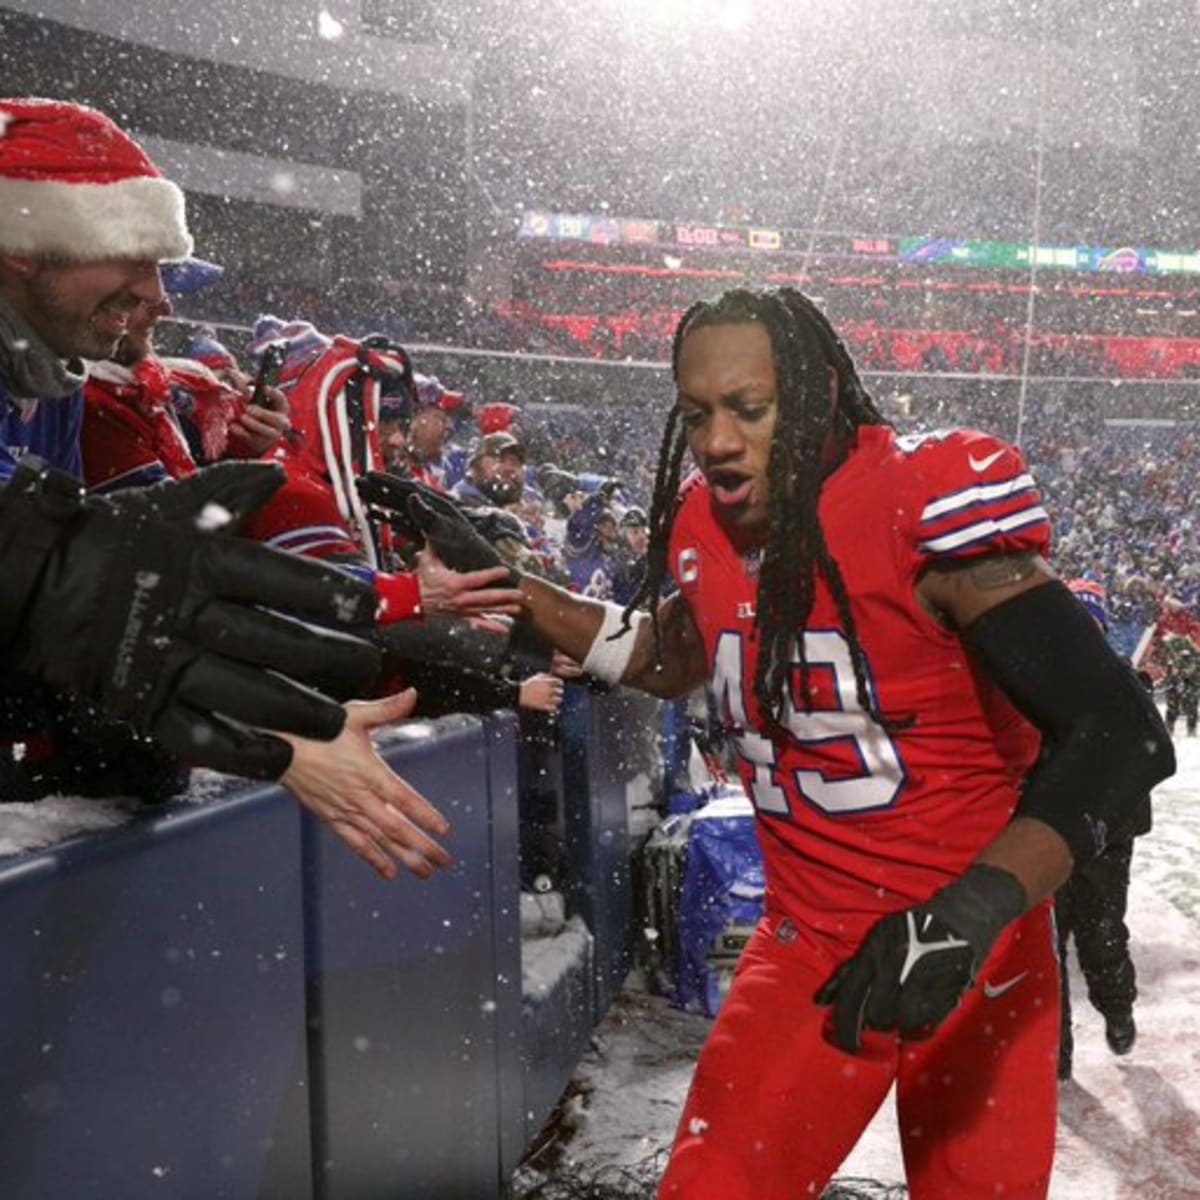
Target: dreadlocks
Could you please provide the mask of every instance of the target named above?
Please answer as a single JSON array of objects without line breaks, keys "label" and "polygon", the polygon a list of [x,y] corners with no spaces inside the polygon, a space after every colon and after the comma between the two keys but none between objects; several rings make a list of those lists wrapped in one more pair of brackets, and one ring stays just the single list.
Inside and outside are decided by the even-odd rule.
[{"label": "dreadlocks", "polygon": [[[887,424],[861,382],[847,350],[823,314],[807,297],[791,287],[768,291],[731,290],[710,301],[695,302],[683,315],[674,334],[671,369],[677,383],[682,346],[690,332],[711,325],[760,323],[770,337],[777,375],[778,413],[769,457],[768,538],[759,575],[755,623],[762,637],[753,690],[765,717],[778,721],[783,716],[789,664],[798,648],[804,704],[811,712],[810,677],[803,636],[814,603],[817,569],[829,586],[850,647],[859,704],[879,724],[891,729],[870,692],[866,662],[840,568],[829,550],[819,520],[818,505],[829,443],[844,444],[859,426]],[[627,623],[635,607],[648,606],[653,618],[667,569],[669,544],[687,439],[676,403],[671,409],[661,446],[651,509],[647,569],[640,588],[624,612]],[[830,377],[836,381],[836,404],[830,405]],[[656,654],[661,652],[659,629],[654,619]]]}]

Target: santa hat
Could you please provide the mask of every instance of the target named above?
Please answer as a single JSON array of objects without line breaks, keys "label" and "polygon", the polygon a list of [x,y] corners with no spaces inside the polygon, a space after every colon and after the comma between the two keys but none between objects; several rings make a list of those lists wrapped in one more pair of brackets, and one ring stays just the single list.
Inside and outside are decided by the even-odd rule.
[{"label": "santa hat", "polygon": [[76,104],[49,99],[0,99],[0,253],[31,256],[54,255],[84,262],[112,258],[161,261],[185,259],[194,247],[185,222],[183,192],[164,178],[140,146],[103,114]]}]

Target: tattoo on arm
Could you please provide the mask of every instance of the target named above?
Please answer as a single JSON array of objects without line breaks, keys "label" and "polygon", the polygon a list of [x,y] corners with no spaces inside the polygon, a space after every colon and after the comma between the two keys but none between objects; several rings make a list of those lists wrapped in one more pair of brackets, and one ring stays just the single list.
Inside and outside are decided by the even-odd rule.
[{"label": "tattoo on arm", "polygon": [[1023,553],[1014,555],[986,557],[970,565],[967,572],[972,584],[981,590],[997,590],[1023,581],[1033,575],[1037,569],[1037,558],[1034,554]]}]

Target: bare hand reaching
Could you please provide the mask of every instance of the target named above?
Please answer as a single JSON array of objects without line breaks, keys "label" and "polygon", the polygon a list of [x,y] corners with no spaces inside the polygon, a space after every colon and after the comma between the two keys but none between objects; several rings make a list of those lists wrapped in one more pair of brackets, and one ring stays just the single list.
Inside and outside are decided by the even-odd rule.
[{"label": "bare hand reaching", "polygon": [[380,700],[347,703],[345,724],[340,736],[327,743],[280,734],[293,748],[292,763],[279,782],[385,879],[395,878],[397,860],[422,880],[452,863],[450,855],[428,835],[446,836],[450,824],[425,798],[391,770],[371,744],[369,730],[409,717],[417,700],[412,689]]},{"label": "bare hand reaching", "polygon": [[431,550],[426,549],[417,554],[417,567],[423,606],[426,613],[467,616],[489,613],[517,613],[520,609],[520,594],[517,588],[496,586],[510,578],[509,569],[503,565],[462,573],[452,570]]},{"label": "bare hand reaching", "polygon": [[548,713],[557,713],[561,707],[564,687],[562,680],[551,674],[536,674],[523,682],[519,689],[519,703],[520,707]]}]

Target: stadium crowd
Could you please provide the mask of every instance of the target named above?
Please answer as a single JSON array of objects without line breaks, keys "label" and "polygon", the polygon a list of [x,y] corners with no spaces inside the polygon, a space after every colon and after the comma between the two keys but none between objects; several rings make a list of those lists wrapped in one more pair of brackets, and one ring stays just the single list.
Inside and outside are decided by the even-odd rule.
[{"label": "stadium crowd", "polygon": [[[493,396],[440,380],[410,360],[401,337],[471,332],[453,317],[464,309],[440,295],[430,303],[434,324],[394,316],[415,300],[379,294],[342,322],[339,296],[313,297],[283,318],[259,314],[250,343],[232,350],[211,329],[193,328],[170,356],[156,350],[157,327],[175,302],[234,317],[251,299],[244,282],[222,283],[222,270],[192,259],[157,268],[191,250],[181,212],[170,211],[158,238],[118,249],[150,264],[136,283],[123,284],[102,345],[65,347],[61,359],[89,358],[85,379],[57,367],[40,405],[6,400],[5,478],[17,471],[22,452],[36,453],[118,507],[129,489],[196,478],[223,460],[263,459],[282,469],[282,486],[244,513],[246,534],[264,544],[329,564],[372,587],[383,613],[371,639],[383,663],[372,693],[383,696],[402,683],[418,685],[417,711],[429,714],[512,705],[551,716],[562,702],[562,680],[580,678],[580,668],[529,637],[505,615],[512,599],[498,574],[428,560],[414,512],[455,505],[510,563],[594,597],[625,602],[637,592],[644,568],[648,505],[658,447],[641,405],[663,399],[653,387],[610,388],[603,404],[543,405],[545,397]],[[1087,576],[1105,586],[1126,653],[1152,628],[1147,665],[1167,677],[1166,633],[1200,642],[1200,537],[1187,495],[1200,467],[1200,441],[1194,423],[1106,425],[1099,407],[1031,398],[1020,445],[1043,489],[1056,531],[1057,567],[1066,577]],[[60,789],[125,789],[154,800],[182,786],[189,760],[176,739],[167,751],[115,731],[105,712],[34,692],[21,680],[6,683],[0,744],[0,791],[5,799],[31,799]],[[2,155],[27,156],[19,171],[43,187],[35,151],[21,147],[21,124],[42,120],[51,138],[83,160],[97,152],[86,136],[97,121],[128,175],[168,186],[137,147],[103,118],[68,105],[31,106],[12,100],[0,152],[0,174],[18,172]],[[20,264],[40,252],[81,254],[90,232],[65,247],[51,219],[34,232],[2,228],[11,295],[36,296]],[[992,422],[1009,436],[1006,411],[981,403],[884,406],[901,430]],[[529,346],[530,309],[475,313],[476,327],[509,350]],[[621,353],[623,338],[640,336],[661,355],[671,322],[658,313],[649,325],[618,330],[608,349]],[[870,367],[879,367],[880,327],[848,324],[849,342]],[[983,346],[943,363],[918,352],[925,370],[995,369]],[[574,332],[542,323],[545,349],[579,348]],[[28,343],[27,310],[10,302],[13,346]],[[241,772],[247,759],[232,752],[209,763]],[[50,672],[46,680],[71,693],[78,681]],[[18,397],[25,379],[9,370],[8,391]],[[44,182],[59,201],[71,183]],[[50,411],[70,414],[48,434]],[[896,338],[881,361],[895,364]]]},{"label": "stadium crowd", "polygon": [[[1037,285],[1032,332],[1026,333],[1029,280],[1000,272],[963,272],[961,268],[926,268],[920,277],[829,266],[768,276],[820,293],[862,371],[1046,376],[1051,378],[1192,380],[1200,376],[1200,338],[1192,337],[1187,314],[1195,312],[1196,290],[1178,284],[1103,286],[1092,277],[1072,275]],[[232,266],[189,310],[193,316],[246,324],[264,310],[302,313],[317,326],[351,333],[384,332],[401,341],[595,358],[604,361],[666,361],[679,315],[695,295],[730,286],[754,286],[763,275],[761,263],[737,268],[638,266],[639,274],[600,270],[597,263],[530,262],[517,264],[512,298],[479,304],[448,285],[342,278],[321,289],[263,283],[261,278]]]}]

